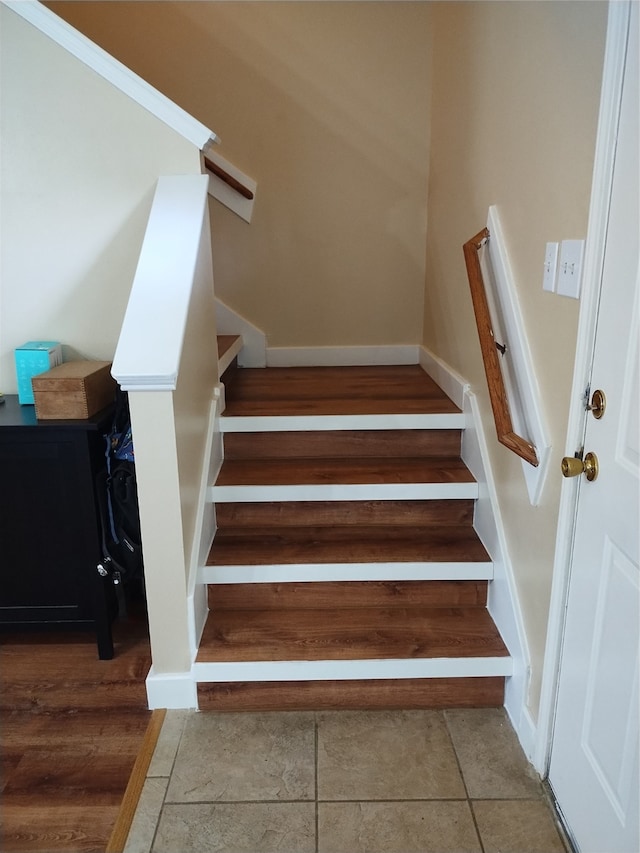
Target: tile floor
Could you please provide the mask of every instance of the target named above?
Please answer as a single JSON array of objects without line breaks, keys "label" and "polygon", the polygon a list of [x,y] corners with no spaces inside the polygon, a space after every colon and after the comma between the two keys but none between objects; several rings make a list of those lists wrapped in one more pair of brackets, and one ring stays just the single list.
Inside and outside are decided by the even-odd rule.
[{"label": "tile floor", "polygon": [[444,711],[265,713],[225,713],[168,711],[124,853],[285,853],[499,853],[564,853],[568,851],[539,778],[527,763],[504,711],[476,709]]}]

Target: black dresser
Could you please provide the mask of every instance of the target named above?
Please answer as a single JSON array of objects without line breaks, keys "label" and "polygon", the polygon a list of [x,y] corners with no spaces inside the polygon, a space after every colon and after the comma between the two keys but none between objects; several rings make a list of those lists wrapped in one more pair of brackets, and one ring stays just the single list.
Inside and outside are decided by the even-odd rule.
[{"label": "black dresser", "polygon": [[102,557],[100,525],[95,493],[95,476],[105,463],[103,435],[109,431],[113,412],[112,407],[87,420],[59,420],[37,421],[33,405],[19,406],[17,396],[8,395],[0,408],[0,630],[51,629],[82,629],[95,631],[99,658],[113,658],[111,624],[117,608],[111,580],[100,575],[97,567]]}]

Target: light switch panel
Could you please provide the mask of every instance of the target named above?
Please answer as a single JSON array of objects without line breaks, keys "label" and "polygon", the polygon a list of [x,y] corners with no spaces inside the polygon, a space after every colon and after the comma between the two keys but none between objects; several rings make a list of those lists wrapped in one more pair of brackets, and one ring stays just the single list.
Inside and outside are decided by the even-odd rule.
[{"label": "light switch panel", "polygon": [[557,294],[574,298],[579,298],[581,282],[584,251],[584,240],[565,240],[561,242],[557,281]]}]

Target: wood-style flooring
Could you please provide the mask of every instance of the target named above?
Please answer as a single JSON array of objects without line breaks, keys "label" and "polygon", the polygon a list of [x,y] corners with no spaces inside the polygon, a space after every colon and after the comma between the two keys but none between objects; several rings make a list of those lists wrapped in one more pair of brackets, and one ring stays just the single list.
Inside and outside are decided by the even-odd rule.
[{"label": "wood-style flooring", "polygon": [[363,366],[298,368],[244,368],[237,371],[226,388],[226,404],[225,417],[256,415],[270,416],[456,413],[460,411],[419,365]]},{"label": "wood-style flooring", "polygon": [[[505,682],[494,676],[401,678],[405,661],[412,672],[434,672],[433,661],[477,658],[488,673],[502,671],[508,652],[486,608],[487,582],[470,579],[490,576],[490,558],[472,526],[475,479],[460,457],[461,437],[459,410],[419,365],[237,369],[225,375],[224,460],[211,492],[216,505],[217,532],[207,560],[210,610],[195,664],[203,675],[197,690],[201,709],[428,708],[502,705]],[[307,669],[335,679],[300,682],[294,679],[308,660],[322,665]],[[247,683],[215,681],[229,671],[230,662],[252,675]],[[339,679],[361,673],[399,673],[391,678]],[[275,673],[294,673],[293,681],[270,682]]]},{"label": "wood-style flooring", "polygon": [[94,636],[89,633],[36,632],[27,634],[0,634],[0,733],[3,769],[0,787],[2,818],[0,849],[3,853],[61,853],[104,853],[116,821],[127,784],[151,717],[146,701],[145,680],[151,662],[147,625],[142,606],[135,613],[132,606],[128,617],[114,624],[115,654],[113,660],[99,660]]}]

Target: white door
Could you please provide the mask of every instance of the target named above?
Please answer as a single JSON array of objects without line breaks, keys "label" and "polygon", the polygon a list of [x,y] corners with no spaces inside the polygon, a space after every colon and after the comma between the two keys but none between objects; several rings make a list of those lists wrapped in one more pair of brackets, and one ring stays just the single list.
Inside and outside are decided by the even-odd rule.
[{"label": "white door", "polygon": [[638,695],[640,590],[639,577],[639,475],[640,451],[638,343],[639,327],[639,178],[638,3],[632,3],[620,118],[590,392],[600,389],[606,394],[606,410],[601,420],[587,414],[583,452],[595,453],[600,464],[597,479],[590,481],[580,474],[575,532],[549,779],[561,811],[581,853],[638,853],[640,849],[639,812],[639,744],[640,712]]}]

